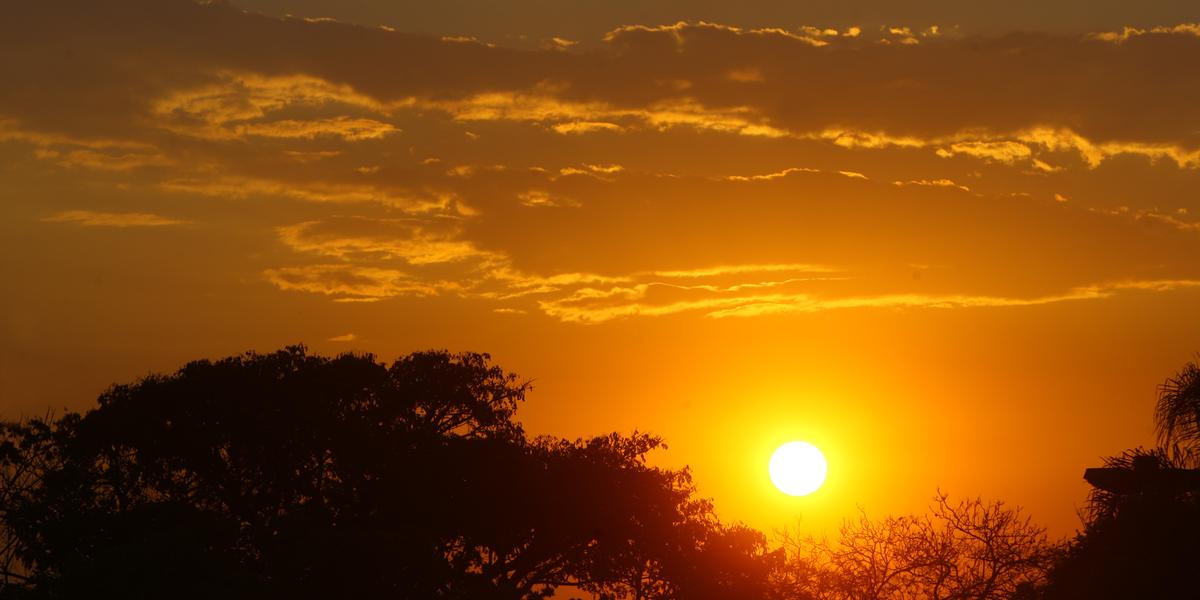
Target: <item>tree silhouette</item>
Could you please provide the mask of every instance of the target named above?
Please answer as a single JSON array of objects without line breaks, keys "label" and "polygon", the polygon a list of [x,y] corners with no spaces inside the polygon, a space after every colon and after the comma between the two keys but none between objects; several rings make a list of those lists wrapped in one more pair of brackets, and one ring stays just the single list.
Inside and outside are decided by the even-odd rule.
[{"label": "tree silhouette", "polygon": [[645,455],[663,443],[652,435],[611,435],[584,440],[528,439],[513,415],[530,386],[476,353],[419,352],[384,366],[369,355],[309,356],[301,346],[276,352],[189,363],[177,372],[110,388],[89,413],[4,424],[0,441],[0,521],[4,534],[4,597],[249,598],[276,597],[543,598],[566,584],[604,597],[679,598],[755,597],[754,581],[764,580],[771,561],[760,534],[718,523],[707,501],[696,500],[689,473],[649,467]]},{"label": "tree silhouette", "polygon": [[777,597],[810,600],[895,600],[917,598],[924,600],[989,600],[1010,599],[1027,592],[1043,579],[1055,547],[1048,540],[1044,529],[1035,525],[1017,509],[1007,507],[1001,502],[985,502],[977,497],[952,503],[946,494],[938,493],[928,515],[891,516],[873,521],[862,511],[857,519],[844,523],[835,542],[804,539],[784,533],[783,546],[789,550],[786,565],[776,572]]},{"label": "tree silhouette", "polygon": [[1155,415],[1160,447],[1152,449],[1137,448],[1106,459],[1104,468],[1088,469],[1084,477],[1093,485],[1084,519],[1084,527],[1050,571],[1049,582],[1041,594],[1048,599],[1094,598],[1099,600],[1125,598],[1168,599],[1200,599],[1200,571],[1196,565],[1200,552],[1200,471],[1186,467],[1195,466],[1200,442],[1200,367],[1190,362],[1160,386]]},{"label": "tree silhouette", "polygon": [[1090,598],[1098,600],[1135,598],[1172,600],[1200,598],[1200,572],[1197,568],[1197,559],[1200,555],[1200,500],[1194,487],[1181,486],[1173,474],[1180,473],[1166,450],[1135,449],[1104,461],[1107,468],[1128,476],[1126,485],[1094,489],[1089,501],[1084,530],[1076,536],[1050,571],[1049,582],[1041,595],[1048,599]]}]

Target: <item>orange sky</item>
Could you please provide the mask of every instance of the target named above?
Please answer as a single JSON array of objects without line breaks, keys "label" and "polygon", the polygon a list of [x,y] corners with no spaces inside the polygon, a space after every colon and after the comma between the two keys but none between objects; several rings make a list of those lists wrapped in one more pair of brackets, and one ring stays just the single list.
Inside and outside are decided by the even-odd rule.
[{"label": "orange sky", "polygon": [[[1155,386],[1200,350],[1200,9],[1176,3],[1099,4],[1076,18],[1070,4],[1018,3],[999,20],[985,2],[968,11],[948,2],[923,2],[906,17],[888,3],[814,4],[807,12],[781,3],[581,4],[576,15],[523,1],[501,16],[463,0],[442,12],[383,2],[199,4],[142,0],[122,3],[25,2],[0,25],[0,417],[42,413],[49,407],[85,409],[107,384],[177,367],[186,360],[305,343],[318,352],[371,351],[386,359],[429,347],[491,352],[498,363],[535,380],[535,390],[519,414],[529,431],[570,437],[636,429],[662,434],[671,448],[655,457],[662,465],[689,466],[722,517],[768,530],[793,524],[821,532],[861,506],[873,514],[923,510],[937,487],[956,496],[981,494],[1022,505],[1057,535],[1071,532],[1087,490],[1081,470],[1129,447],[1151,444]],[[765,467],[772,448],[794,437],[815,442],[831,460],[827,486],[809,498],[788,498],[770,488]]]}]

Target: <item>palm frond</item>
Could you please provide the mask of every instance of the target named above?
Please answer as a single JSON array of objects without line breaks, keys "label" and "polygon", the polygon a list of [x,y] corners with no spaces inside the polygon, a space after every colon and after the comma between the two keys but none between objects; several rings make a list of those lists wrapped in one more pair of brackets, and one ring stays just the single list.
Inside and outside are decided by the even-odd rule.
[{"label": "palm frond", "polygon": [[1157,434],[1161,445],[1172,450],[1178,457],[1192,453],[1200,444],[1200,364],[1196,361],[1188,363],[1177,373],[1159,386],[1159,394],[1155,414]]}]

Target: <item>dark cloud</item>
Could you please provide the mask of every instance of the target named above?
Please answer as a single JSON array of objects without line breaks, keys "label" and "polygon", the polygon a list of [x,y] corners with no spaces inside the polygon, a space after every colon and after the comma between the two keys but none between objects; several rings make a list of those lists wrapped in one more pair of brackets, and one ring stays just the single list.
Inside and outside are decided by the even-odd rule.
[{"label": "dark cloud", "polygon": [[558,35],[576,40],[597,40],[602,34],[623,25],[672,23],[681,20],[719,22],[750,28],[808,25],[841,28],[857,25],[862,27],[899,26],[922,28],[932,25],[957,26],[970,33],[991,34],[1021,31],[1083,32],[1118,29],[1126,25],[1146,27],[1168,23],[1200,21],[1200,8],[1188,0],[1146,0],[1135,4],[1121,0],[975,0],[967,3],[961,0],[810,0],[803,2],[780,2],[776,0],[745,0],[735,3],[710,0],[601,0],[566,3],[543,0],[510,0],[501,4],[484,0],[447,0],[440,2],[376,2],[369,0],[238,0],[237,5],[275,15],[293,14],[309,17],[331,17],[367,25],[388,25],[398,29],[441,35],[472,35],[500,43],[533,45]]},{"label": "dark cloud", "polygon": [[[269,18],[224,6],[142,1],[110,4],[48,2],[25,6],[4,26],[5,80],[16,82],[0,98],[0,109],[31,127],[113,135],[133,127],[154,131],[163,117],[211,119],[179,105],[164,115],[162,102],[174,93],[205,90],[234,102],[248,96],[287,93],[278,87],[300,76],[311,77],[309,95],[275,98],[283,103],[346,102],[360,96],[381,103],[374,108],[393,113],[404,108],[448,111],[461,119],[509,118],[539,120],[566,127],[631,120],[649,126],[724,124],[724,130],[769,126],[795,135],[844,134],[843,143],[854,143],[854,134],[913,136],[936,147],[971,138],[1011,138],[1031,128],[1075,132],[1093,143],[1120,142],[1164,145],[1194,152],[1200,142],[1185,124],[1196,121],[1200,38],[1187,30],[1148,31],[1119,43],[1086,35],[1013,34],[994,38],[914,32],[914,38],[873,31],[854,37],[807,32],[804,28],[755,30],[704,24],[620,28],[610,33],[601,47],[587,52],[520,51],[324,21]],[[355,122],[326,123],[328,129],[382,132],[387,125],[362,117]],[[266,123],[237,123],[234,132],[271,134]],[[879,43],[908,38],[919,44]],[[258,76],[255,82],[241,83],[241,75]]]}]

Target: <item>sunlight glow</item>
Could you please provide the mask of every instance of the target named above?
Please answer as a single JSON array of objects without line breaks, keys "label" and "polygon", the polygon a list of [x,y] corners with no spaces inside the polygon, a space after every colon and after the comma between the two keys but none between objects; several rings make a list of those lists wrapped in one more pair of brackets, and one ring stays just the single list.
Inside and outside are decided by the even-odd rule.
[{"label": "sunlight glow", "polygon": [[768,469],[771,481],[781,492],[793,496],[804,496],[815,492],[824,483],[827,472],[827,463],[821,451],[811,444],[801,441],[794,441],[782,445],[773,454],[769,462]]}]

